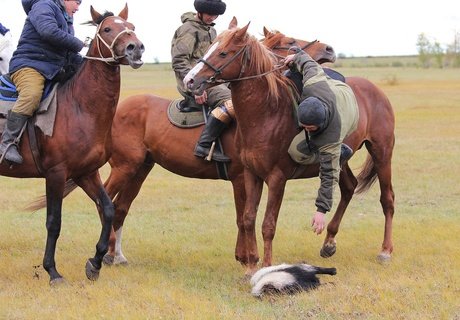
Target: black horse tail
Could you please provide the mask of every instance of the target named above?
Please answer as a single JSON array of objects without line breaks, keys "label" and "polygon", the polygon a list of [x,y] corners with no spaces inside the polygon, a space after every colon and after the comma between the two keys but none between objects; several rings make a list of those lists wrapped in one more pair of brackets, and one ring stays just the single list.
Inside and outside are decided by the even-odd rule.
[{"label": "black horse tail", "polygon": [[[38,211],[38,210],[46,207],[46,195],[38,197],[35,201],[34,201],[29,204],[25,209],[29,211]],[[68,180],[67,180],[64,187],[64,191],[63,198],[64,198],[79,186],[71,179],[70,179]]]},{"label": "black horse tail", "polygon": [[355,194],[361,194],[369,190],[370,188],[375,182],[377,178],[377,173],[375,169],[375,165],[371,156],[368,154],[365,162],[360,172],[357,177],[358,183],[358,184],[355,190]]}]

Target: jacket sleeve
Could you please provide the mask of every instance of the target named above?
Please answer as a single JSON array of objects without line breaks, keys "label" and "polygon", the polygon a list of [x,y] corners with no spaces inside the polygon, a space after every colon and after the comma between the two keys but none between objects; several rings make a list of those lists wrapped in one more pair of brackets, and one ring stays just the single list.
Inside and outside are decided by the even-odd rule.
[{"label": "jacket sleeve", "polygon": [[76,53],[80,51],[85,46],[83,42],[69,33],[59,28],[55,14],[56,14],[52,7],[46,2],[41,2],[34,5],[29,13],[28,17],[30,21],[43,40],[54,46],[66,49]]},{"label": "jacket sleeve", "polygon": [[294,67],[302,74],[303,78],[303,89],[301,99],[302,100],[310,96],[315,96],[323,100],[327,96],[331,95],[327,81],[326,75],[323,70],[321,66],[306,53],[303,51],[298,52],[294,59]]},{"label": "jacket sleeve", "polygon": [[172,63],[172,67],[175,72],[183,79],[187,74],[193,67],[191,63],[192,59],[193,52],[196,44],[196,35],[193,33],[185,32],[178,28],[175,35],[174,42],[171,49]]},{"label": "jacket sleeve", "polygon": [[317,197],[315,204],[317,208],[317,211],[325,213],[331,210],[333,202],[333,192],[339,181],[340,168],[339,164],[341,143],[329,144],[319,148],[319,153],[320,171],[319,169],[320,185]]}]

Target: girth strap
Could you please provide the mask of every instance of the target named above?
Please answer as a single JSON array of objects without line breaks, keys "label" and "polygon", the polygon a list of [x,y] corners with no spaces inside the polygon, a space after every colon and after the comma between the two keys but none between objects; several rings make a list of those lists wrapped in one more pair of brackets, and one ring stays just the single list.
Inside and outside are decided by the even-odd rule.
[{"label": "girth strap", "polygon": [[35,130],[34,119],[36,117],[30,117],[27,123],[27,128],[28,132],[30,149],[33,157],[34,162],[38,171],[40,175],[44,176],[44,170],[42,166],[41,165],[41,159],[37,141],[37,138]]}]

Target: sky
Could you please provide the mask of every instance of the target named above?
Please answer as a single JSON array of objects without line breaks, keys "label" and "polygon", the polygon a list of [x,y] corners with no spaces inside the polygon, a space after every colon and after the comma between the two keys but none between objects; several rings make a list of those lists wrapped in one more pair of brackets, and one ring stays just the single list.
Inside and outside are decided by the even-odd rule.
[{"label": "sky", "polygon": [[[374,1],[370,0],[334,0],[313,2],[306,0],[223,0],[228,5],[225,14],[217,18],[215,27],[218,33],[226,29],[233,16],[237,17],[240,28],[250,22],[248,33],[262,39],[264,26],[270,30],[277,30],[289,36],[309,41],[316,39],[333,47],[337,53],[349,57],[403,55],[417,55],[417,37],[423,32],[433,42],[439,42],[443,47],[453,43],[455,34],[460,32],[460,0],[421,0],[417,1],[397,0]],[[94,37],[95,27],[80,26],[80,23],[90,20],[90,4],[100,13],[107,10],[118,14],[127,2],[129,10],[128,20],[136,26],[136,34],[146,47],[143,60],[147,62],[171,62],[170,45],[174,32],[181,24],[180,16],[186,11],[194,11],[193,0],[84,0],[74,17],[76,36],[83,40],[88,36]],[[0,0],[0,22],[10,29],[14,38],[19,39],[25,17],[20,0]]]}]

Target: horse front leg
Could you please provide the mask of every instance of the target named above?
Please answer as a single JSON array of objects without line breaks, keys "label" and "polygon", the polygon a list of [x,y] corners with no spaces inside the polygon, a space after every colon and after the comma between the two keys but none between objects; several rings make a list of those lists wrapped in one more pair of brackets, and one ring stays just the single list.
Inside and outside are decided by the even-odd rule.
[{"label": "horse front leg", "polygon": [[88,176],[74,180],[96,204],[101,217],[102,227],[100,237],[96,245],[96,251],[95,256],[87,261],[85,268],[86,275],[88,279],[94,281],[98,279],[104,255],[107,254],[110,235],[112,228],[112,223],[114,215],[114,207],[110,198],[103,187],[98,171],[96,171]]},{"label": "horse front leg", "polygon": [[268,190],[268,194],[267,205],[263,223],[262,226],[262,232],[264,243],[264,252],[263,267],[272,266],[272,245],[276,230],[277,221],[279,214],[280,209],[284,194],[286,182],[286,179],[281,171],[276,173],[271,175],[267,180]]},{"label": "horse front leg", "polygon": [[237,178],[232,180],[233,193],[236,213],[236,221],[238,229],[237,239],[235,249],[235,259],[239,262],[245,267],[248,263],[248,253],[246,245],[246,233],[244,227],[243,219],[246,200],[246,196],[244,184],[244,175],[242,174],[237,177]]},{"label": "horse front leg", "polygon": [[46,178],[46,188],[47,210],[46,223],[47,233],[47,237],[44,257],[43,262],[43,266],[50,276],[50,285],[54,286],[65,281],[64,279],[59,273],[56,268],[55,259],[55,254],[57,242],[60,234],[61,227],[62,205],[64,189],[65,179],[62,175],[50,174]]},{"label": "horse front leg", "polygon": [[341,197],[335,213],[333,217],[327,226],[327,233],[322,247],[320,251],[320,256],[324,258],[328,258],[335,254],[336,250],[336,242],[335,238],[338,232],[340,224],[342,220],[344,214],[353,196],[355,189],[357,185],[357,180],[349,167],[348,163],[345,163],[340,174],[339,183]]},{"label": "horse front leg", "polygon": [[245,276],[252,276],[257,270],[257,264],[259,259],[255,229],[256,218],[258,206],[259,205],[263,187],[263,181],[258,177],[245,168],[244,174],[246,201],[243,216],[243,221],[244,231],[246,238],[247,262]]}]

